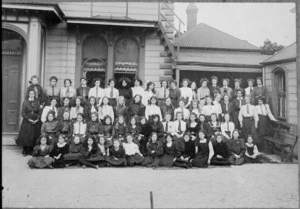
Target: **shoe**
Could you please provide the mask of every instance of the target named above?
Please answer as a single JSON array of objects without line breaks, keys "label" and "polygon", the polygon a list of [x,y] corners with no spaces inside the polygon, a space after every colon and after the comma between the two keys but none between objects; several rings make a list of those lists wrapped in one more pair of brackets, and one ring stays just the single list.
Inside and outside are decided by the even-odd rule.
[{"label": "shoe", "polygon": [[87,167],[84,165],[81,167],[84,169]]},{"label": "shoe", "polygon": [[97,165],[96,164],[95,169],[98,169],[100,167]]}]

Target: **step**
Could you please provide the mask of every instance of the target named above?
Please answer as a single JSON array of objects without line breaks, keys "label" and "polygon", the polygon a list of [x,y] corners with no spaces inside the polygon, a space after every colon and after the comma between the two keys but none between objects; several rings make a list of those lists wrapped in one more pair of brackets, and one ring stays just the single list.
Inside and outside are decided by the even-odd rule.
[{"label": "step", "polygon": [[15,140],[16,136],[17,138],[18,133],[2,133],[2,138],[1,143],[2,141],[2,146],[11,145],[17,146]]}]

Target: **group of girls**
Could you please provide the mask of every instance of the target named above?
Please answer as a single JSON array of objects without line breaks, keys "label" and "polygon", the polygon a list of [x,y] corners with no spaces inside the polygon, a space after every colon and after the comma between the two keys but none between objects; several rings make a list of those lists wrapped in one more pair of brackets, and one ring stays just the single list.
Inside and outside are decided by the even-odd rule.
[{"label": "group of girls", "polygon": [[17,144],[23,146],[23,155],[33,154],[33,158],[27,163],[32,167],[62,167],[79,164],[96,168],[107,165],[120,166],[131,165],[141,165],[153,167],[161,166],[198,167],[206,167],[210,164],[221,165],[240,165],[246,162],[260,162],[260,152],[261,140],[264,135],[268,119],[275,120],[266,101],[268,101],[268,91],[262,84],[262,79],[257,77],[257,86],[253,88],[253,80],[248,81],[249,87],[244,90],[240,88],[240,80],[235,78],[235,89],[229,88],[229,79],[223,79],[223,85],[220,89],[217,85],[218,79],[212,76],[212,85],[208,88],[208,79],[201,79],[200,83],[201,87],[197,88],[196,82],[190,83],[188,79],[183,79],[181,88],[177,87],[176,81],[171,81],[169,89],[167,81],[161,81],[161,88],[155,89],[154,82],[148,82],[146,89],[142,88],[142,80],[136,79],[132,88],[128,78],[121,78],[119,82],[120,87],[116,89],[114,80],[110,78],[107,88],[101,89],[101,79],[95,79],[95,87],[91,88],[87,87],[85,78],[80,78],[81,86],[75,90],[71,90],[71,79],[64,80],[65,88],[59,90],[57,86],[57,79],[54,75],[50,79],[50,86],[44,90],[38,84],[38,78],[34,75],[31,80],[32,84],[27,88],[27,97],[23,104],[22,112],[23,120],[17,140]]}]

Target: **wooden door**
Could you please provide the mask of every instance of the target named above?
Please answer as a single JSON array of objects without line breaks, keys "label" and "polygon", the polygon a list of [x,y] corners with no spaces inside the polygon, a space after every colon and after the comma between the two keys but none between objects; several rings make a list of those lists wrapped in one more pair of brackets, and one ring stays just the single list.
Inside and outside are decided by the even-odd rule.
[{"label": "wooden door", "polygon": [[2,115],[2,133],[10,133],[17,132],[19,127],[19,123],[20,93],[20,81],[22,62],[21,56],[7,56],[3,55],[2,58]]}]

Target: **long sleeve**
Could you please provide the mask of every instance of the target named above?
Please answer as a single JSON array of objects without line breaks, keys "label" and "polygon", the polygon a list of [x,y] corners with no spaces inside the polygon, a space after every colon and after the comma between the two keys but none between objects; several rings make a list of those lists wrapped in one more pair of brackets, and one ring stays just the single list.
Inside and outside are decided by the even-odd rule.
[{"label": "long sleeve", "polygon": [[258,114],[254,105],[253,107],[252,105],[253,111],[255,122],[257,124],[259,120]]},{"label": "long sleeve", "polygon": [[49,111],[49,107],[47,106],[45,107],[44,107],[41,117],[41,121],[44,123],[46,121],[46,117]]},{"label": "long sleeve", "polygon": [[214,155],[214,151],[213,146],[211,141],[208,142],[209,150],[209,159],[211,159]]},{"label": "long sleeve", "polygon": [[267,113],[267,114],[270,119],[271,120],[275,121],[276,120],[272,113],[271,112],[271,111],[268,104],[265,105]]}]

